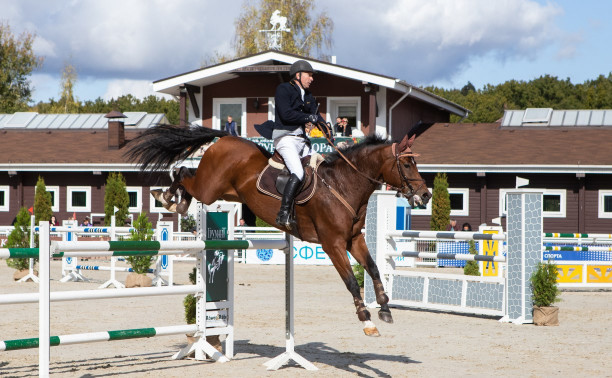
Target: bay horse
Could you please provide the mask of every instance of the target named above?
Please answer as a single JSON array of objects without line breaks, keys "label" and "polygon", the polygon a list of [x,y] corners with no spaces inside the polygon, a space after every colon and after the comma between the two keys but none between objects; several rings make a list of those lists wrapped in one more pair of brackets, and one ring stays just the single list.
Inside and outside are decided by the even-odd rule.
[{"label": "bay horse", "polygon": [[[359,143],[342,149],[327,156],[317,171],[319,178],[314,196],[304,204],[295,206],[295,215],[298,227],[290,230],[274,225],[280,201],[259,192],[256,187],[258,176],[268,163],[271,154],[262,147],[249,140],[229,135],[225,132],[204,127],[182,127],[170,125],[158,125],[147,130],[130,142],[125,156],[131,161],[137,163],[142,171],[156,171],[170,169],[175,162],[185,159],[202,146],[219,139],[207,148],[194,175],[188,168],[181,167],[174,176],[171,186],[165,191],[152,191],[153,195],[168,208],[185,214],[192,197],[205,204],[209,205],[219,199],[244,203],[261,219],[281,230],[297,236],[304,241],[321,244],[352,296],[358,318],[363,324],[364,333],[369,336],[380,336],[362,299],[359,286],[353,273],[346,250],[361,264],[372,279],[377,302],[380,306],[379,317],[383,322],[392,323],[393,319],[388,305],[389,298],[385,293],[378,269],[368,250],[362,230],[365,223],[368,198],[384,182],[409,200],[412,205],[424,205],[430,200],[431,194],[418,171],[411,147],[416,136],[406,137],[399,143],[393,143],[378,136],[369,136]],[[176,204],[172,200],[179,189],[182,194],[180,203]]]}]

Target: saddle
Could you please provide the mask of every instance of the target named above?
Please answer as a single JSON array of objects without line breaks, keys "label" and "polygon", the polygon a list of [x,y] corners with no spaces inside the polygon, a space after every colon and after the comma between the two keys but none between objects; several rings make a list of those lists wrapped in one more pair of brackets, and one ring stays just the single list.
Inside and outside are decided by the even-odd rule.
[{"label": "saddle", "polygon": [[[275,151],[273,155],[268,161],[268,165],[263,169],[258,178],[256,186],[260,192],[276,199],[281,200],[287,182],[290,176],[290,172],[286,167],[283,159],[279,153]],[[318,176],[315,174],[319,166],[324,160],[322,156],[315,152],[314,153],[301,159],[302,165],[304,168],[304,178],[301,186],[296,195],[295,200],[295,204],[303,204],[312,198],[315,192]]]}]

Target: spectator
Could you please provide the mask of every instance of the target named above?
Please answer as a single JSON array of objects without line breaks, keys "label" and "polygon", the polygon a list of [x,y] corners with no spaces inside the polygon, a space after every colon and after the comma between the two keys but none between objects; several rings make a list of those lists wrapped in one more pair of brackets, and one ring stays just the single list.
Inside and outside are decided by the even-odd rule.
[{"label": "spectator", "polygon": [[459,225],[458,227],[457,222],[455,219],[451,219],[450,222],[451,223],[447,226],[446,231],[459,231]]},{"label": "spectator", "polygon": [[227,119],[227,121],[225,125],[225,131],[234,136],[238,136],[236,126],[236,122],[234,121],[232,116],[228,116]]},{"label": "spectator", "polygon": [[352,131],[351,127],[348,123],[348,119],[345,117],[344,118],[343,116],[342,121],[344,127],[343,136],[347,137],[351,137],[352,135]]},{"label": "spectator", "polygon": [[91,225],[90,221],[88,216],[86,216],[80,226],[83,227],[90,227]]},{"label": "spectator", "polygon": [[342,118],[340,117],[336,117],[336,122],[333,127],[333,132],[335,136],[339,136],[343,135],[344,129],[344,127],[342,123]]},{"label": "spectator", "polygon": [[472,231],[472,228],[470,224],[466,222],[462,226],[462,231]]},{"label": "spectator", "polygon": [[56,218],[56,216],[52,215],[50,221],[50,226],[53,227],[58,226],[58,222]]}]

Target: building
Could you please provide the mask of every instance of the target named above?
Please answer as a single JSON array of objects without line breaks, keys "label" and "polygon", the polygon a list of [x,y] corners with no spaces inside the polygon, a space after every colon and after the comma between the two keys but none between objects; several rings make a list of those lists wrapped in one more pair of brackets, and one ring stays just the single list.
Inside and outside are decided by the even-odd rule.
[{"label": "building", "polygon": [[128,112],[124,115],[117,112],[112,112],[107,115],[101,114],[46,114],[28,113],[0,114],[0,139],[2,146],[0,150],[0,225],[11,225],[21,207],[31,208],[34,204],[35,188],[39,176],[44,178],[47,190],[52,196],[52,209],[58,220],[65,220],[75,215],[79,223],[86,216],[91,217],[94,225],[103,225],[104,211],[104,187],[109,172],[120,172],[124,175],[130,199],[130,213],[134,220],[140,212],[148,213],[153,224],[159,219],[178,221],[178,217],[152,201],[148,193],[151,186],[169,185],[170,181],[167,175],[142,176],[136,167],[126,161],[123,157],[125,143],[144,129],[159,123],[168,123],[165,115],[140,112]]},{"label": "building", "polygon": [[[459,226],[466,221],[474,227],[484,223],[491,224],[493,219],[504,215],[505,208],[504,191],[515,188],[516,176],[530,180],[527,188],[540,188],[544,190],[544,232],[595,233],[612,233],[612,110],[556,110],[546,109],[507,110],[499,122],[487,124],[460,124],[436,123],[420,133],[412,149],[422,155],[418,159],[419,169],[429,186],[433,185],[433,178],[437,172],[447,172],[452,208],[451,217],[457,219]],[[412,225],[413,229],[429,229],[430,208],[423,210],[413,210]]]},{"label": "building", "polygon": [[[185,124],[193,124],[220,129],[230,114],[236,122],[240,135],[244,137],[259,136],[253,126],[274,118],[274,96],[276,88],[280,83],[289,81],[289,66],[304,57],[272,50],[155,81],[154,91],[179,97],[181,102],[181,121]],[[385,136],[390,135],[395,139],[401,139],[412,126],[419,122],[448,122],[451,114],[463,117],[468,115],[467,109],[399,79],[368,72],[328,62],[308,59],[316,72],[311,89],[319,104],[319,113],[329,122],[333,124],[337,116],[347,117],[351,126],[359,135],[377,133]]]}]

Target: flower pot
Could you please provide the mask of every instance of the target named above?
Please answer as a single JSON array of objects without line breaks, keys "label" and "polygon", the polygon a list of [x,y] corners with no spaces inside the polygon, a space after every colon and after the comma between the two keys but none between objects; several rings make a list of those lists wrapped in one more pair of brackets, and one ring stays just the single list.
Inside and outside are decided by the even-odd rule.
[{"label": "flower pot", "polygon": [[126,278],[125,286],[128,288],[141,287],[150,287],[152,284],[152,278],[149,277],[145,274],[130,273]]},{"label": "flower pot", "polygon": [[533,306],[533,321],[534,325],[541,326],[559,326],[558,316],[559,308],[555,306],[541,307],[537,306]]}]

